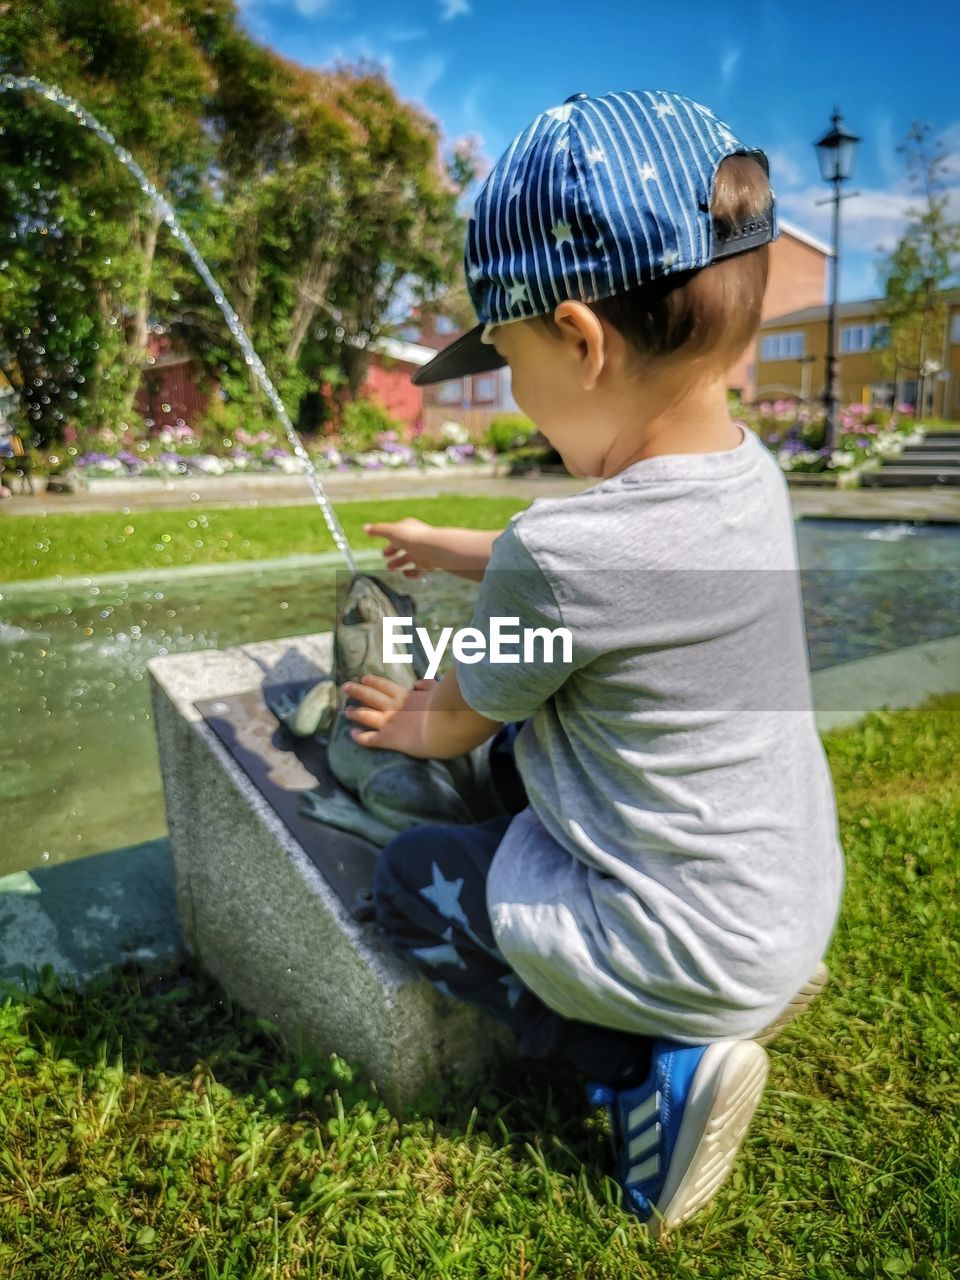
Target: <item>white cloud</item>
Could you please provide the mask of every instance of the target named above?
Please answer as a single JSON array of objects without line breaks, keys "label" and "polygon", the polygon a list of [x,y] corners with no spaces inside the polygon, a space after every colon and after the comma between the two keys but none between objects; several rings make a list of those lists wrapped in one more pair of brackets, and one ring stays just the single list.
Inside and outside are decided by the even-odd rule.
[{"label": "white cloud", "polygon": [[800,148],[791,145],[766,149],[770,166],[771,183],[780,198],[784,187],[797,187],[809,180],[811,167],[815,164],[811,149],[810,163],[805,166],[801,161],[797,153]]},{"label": "white cloud", "polygon": [[[902,187],[896,190],[861,189],[858,196],[844,199],[841,212],[841,252],[848,246],[865,252],[890,251],[901,237],[910,219],[910,210],[916,208],[919,197]],[[778,198],[783,215],[803,229],[829,242],[832,236],[832,204],[819,203],[829,198],[825,186],[819,184],[801,190],[789,192]],[[947,189],[949,217],[960,218],[960,185]]]},{"label": "white cloud", "polygon": [[721,56],[720,71],[722,88],[727,89],[731,83],[742,53],[742,48],[730,45],[725,45]]},{"label": "white cloud", "polygon": [[460,16],[466,16],[470,14],[471,10],[469,0],[441,0],[441,7],[440,20],[446,22]]}]

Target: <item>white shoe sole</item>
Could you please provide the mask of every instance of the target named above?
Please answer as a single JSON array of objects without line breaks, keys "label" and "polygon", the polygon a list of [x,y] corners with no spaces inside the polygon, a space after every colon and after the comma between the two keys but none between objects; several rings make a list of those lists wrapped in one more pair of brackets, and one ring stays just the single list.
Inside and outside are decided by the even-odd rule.
[{"label": "white shoe sole", "polygon": [[762,1045],[768,1045],[798,1016],[807,1010],[812,1002],[824,989],[829,981],[829,971],[824,963],[820,962],[813,976],[800,990],[773,1023],[769,1025],[753,1037],[756,1042]]},{"label": "white shoe sole", "polygon": [[676,1173],[668,1174],[650,1227],[660,1236],[680,1225],[710,1201],[729,1173],[763,1093],[769,1066],[765,1050],[755,1041],[714,1043],[708,1046],[694,1076],[670,1165]]}]

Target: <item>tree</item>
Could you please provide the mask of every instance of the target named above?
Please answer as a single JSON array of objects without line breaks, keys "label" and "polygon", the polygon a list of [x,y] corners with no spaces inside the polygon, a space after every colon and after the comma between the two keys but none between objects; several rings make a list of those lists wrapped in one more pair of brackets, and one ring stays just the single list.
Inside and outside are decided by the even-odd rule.
[{"label": "tree", "polygon": [[[101,120],[172,201],[186,229],[214,271],[293,413],[305,392],[326,380],[356,389],[369,358],[362,337],[377,333],[401,287],[416,297],[445,289],[458,273],[465,226],[456,204],[474,173],[470,148],[441,158],[438,125],[417,108],[400,101],[378,68],[341,66],[329,73],[308,72],[255,43],[239,26],[235,0],[36,0],[29,6],[0,4],[0,69],[58,84]],[[54,439],[69,417],[91,428],[129,421],[151,326],[167,326],[187,353],[200,357],[231,397],[248,403],[256,388],[214,301],[136,183],[100,141],[36,95],[1,94],[0,99],[0,358],[41,440]]]},{"label": "tree", "polygon": [[925,381],[935,363],[946,322],[945,288],[955,276],[960,244],[960,225],[948,216],[948,194],[944,191],[947,165],[942,143],[932,140],[930,126],[914,122],[898,152],[904,156],[911,186],[922,197],[922,204],[907,211],[910,221],[895,248],[881,260],[880,268],[890,329],[888,348],[879,354],[884,373],[896,383],[901,373],[910,372],[916,375],[918,416],[924,412],[926,399]]},{"label": "tree", "polygon": [[[55,438],[68,418],[79,418],[92,426],[129,419],[144,357],[160,221],[131,176],[94,136],[32,93],[0,97],[0,235],[5,247],[4,291],[0,297],[0,344],[8,376],[21,394],[34,433],[43,441]],[[33,75],[78,97],[139,159],[151,178],[181,203],[188,203],[209,150],[198,111],[210,79],[196,48],[182,36],[172,0],[36,0],[28,15],[24,6],[0,6],[0,70]]]}]

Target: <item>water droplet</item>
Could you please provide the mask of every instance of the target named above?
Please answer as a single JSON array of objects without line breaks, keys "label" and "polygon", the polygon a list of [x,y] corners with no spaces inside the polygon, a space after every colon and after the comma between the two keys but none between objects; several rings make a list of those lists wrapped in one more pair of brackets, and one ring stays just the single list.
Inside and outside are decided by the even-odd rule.
[{"label": "water droplet", "polygon": [[49,851],[43,851],[41,855],[41,862],[45,862],[49,861],[50,855]]}]

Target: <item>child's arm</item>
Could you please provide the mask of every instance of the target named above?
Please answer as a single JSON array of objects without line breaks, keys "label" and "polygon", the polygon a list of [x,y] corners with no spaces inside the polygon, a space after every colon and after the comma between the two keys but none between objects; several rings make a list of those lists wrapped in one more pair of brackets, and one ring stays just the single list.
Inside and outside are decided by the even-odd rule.
[{"label": "child's arm", "polygon": [[361,706],[347,706],[345,716],[367,729],[354,728],[351,735],[360,745],[396,750],[411,756],[427,759],[447,759],[467,752],[490,738],[500,726],[500,722],[483,716],[473,710],[461,697],[455,668],[440,681],[420,680],[411,691],[384,677],[366,674],[358,682],[346,681],[342,687],[347,696],[362,702]]},{"label": "child's arm", "polygon": [[409,517],[397,522],[364,525],[365,533],[385,538],[388,542],[383,551],[389,569],[402,571],[404,575],[411,578],[432,570],[445,570],[461,577],[479,581],[490,559],[493,543],[501,531],[476,530],[453,527],[434,527],[416,518]]}]

